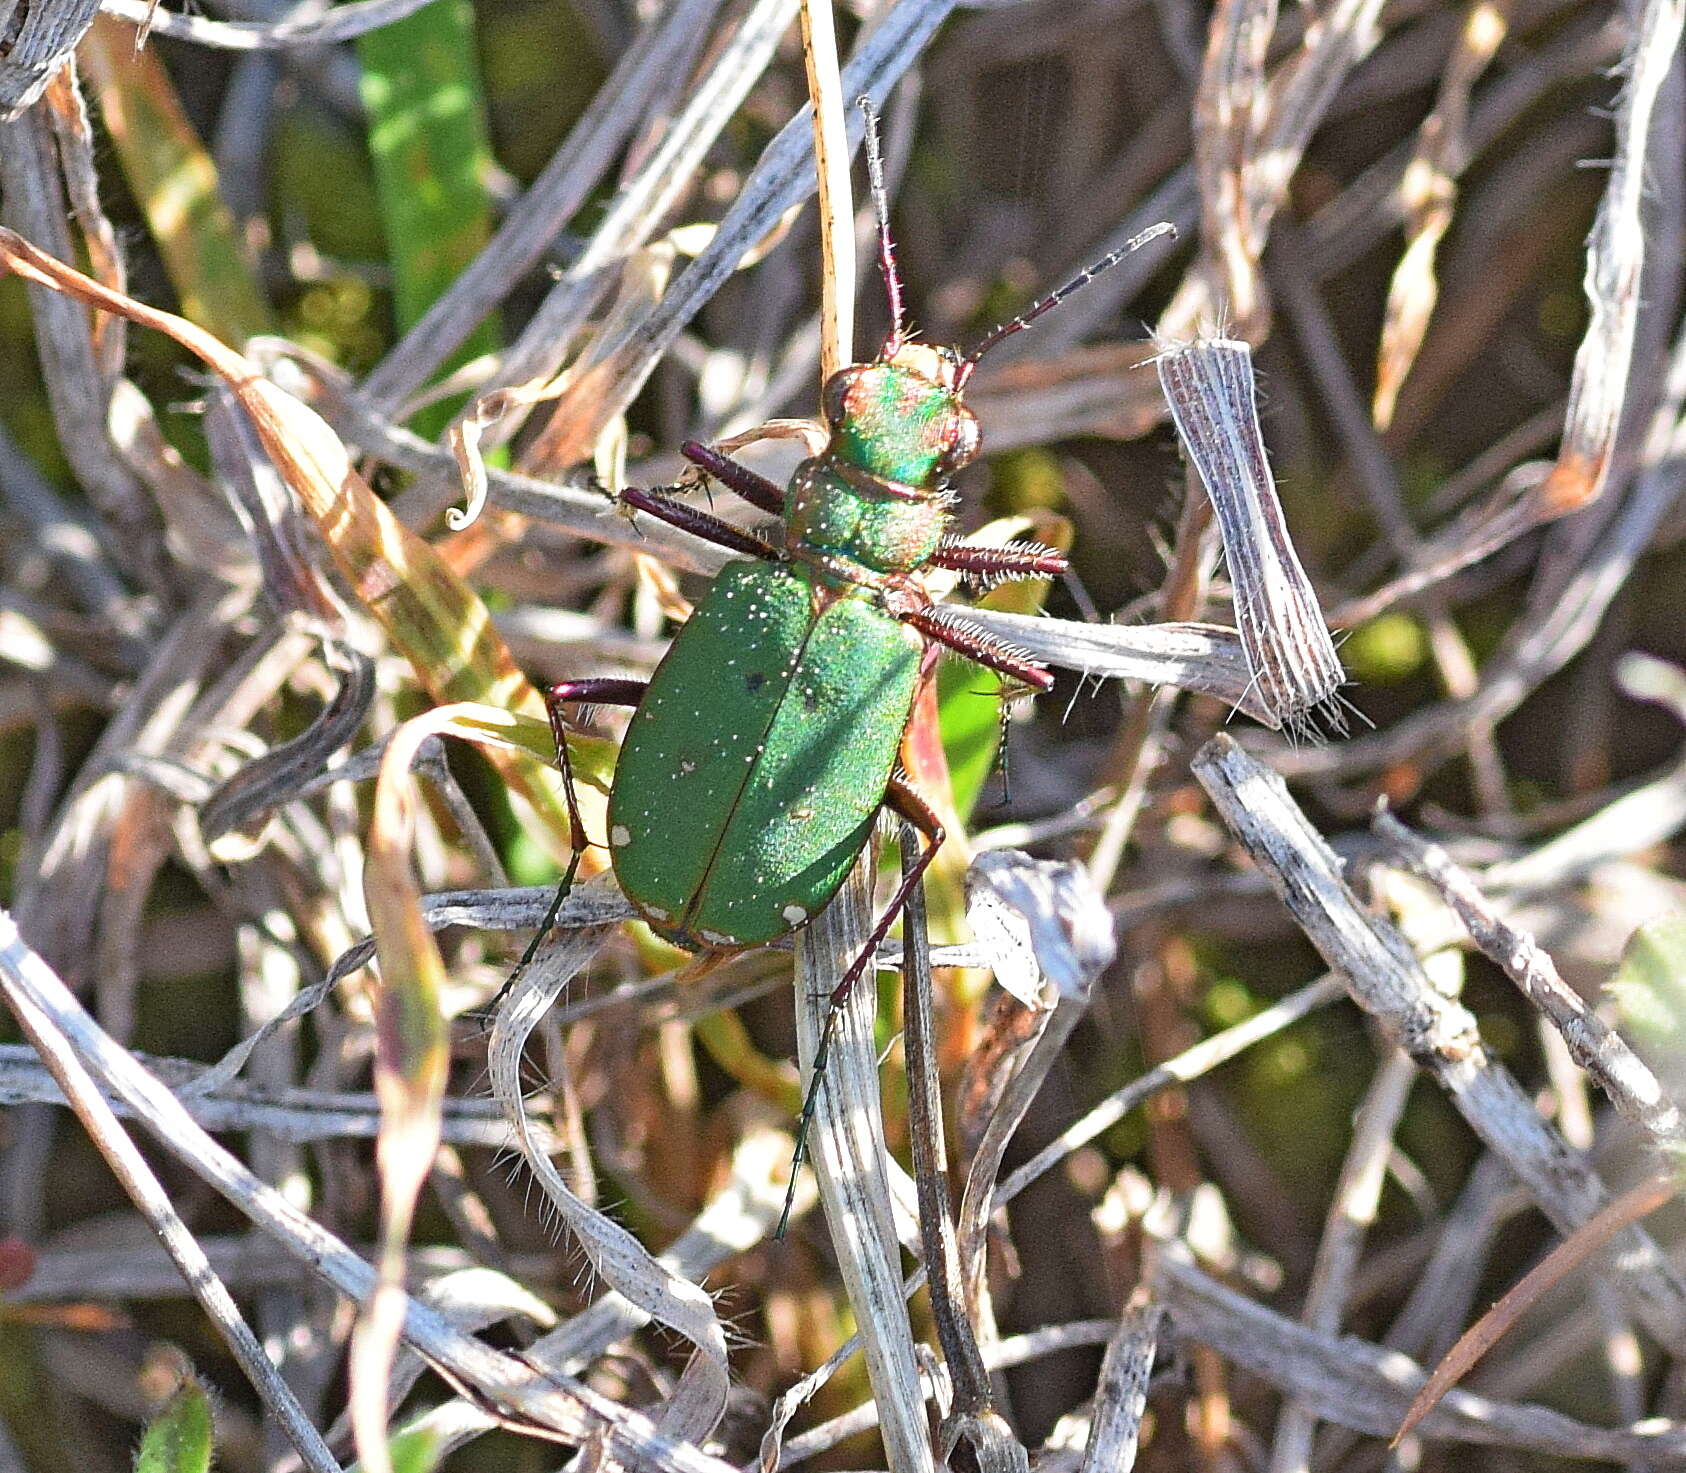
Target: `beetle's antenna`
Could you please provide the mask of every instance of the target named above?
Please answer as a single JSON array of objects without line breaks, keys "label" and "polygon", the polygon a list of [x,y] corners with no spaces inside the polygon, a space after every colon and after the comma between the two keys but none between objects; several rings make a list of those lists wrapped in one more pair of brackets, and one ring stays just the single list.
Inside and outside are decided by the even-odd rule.
[{"label": "beetle's antenna", "polygon": [[1036,302],[1021,315],[993,329],[962,361],[958,381],[963,386],[981,358],[1005,339],[1027,328],[1030,324],[1142,246],[1163,235],[1177,236],[1176,227],[1168,222],[1161,222],[1131,238],[1123,245],[1089,266],[1065,284]]},{"label": "beetle's antenna", "polygon": [[902,285],[895,259],[893,243],[890,231],[889,211],[881,146],[879,115],[870,97],[863,95],[856,100],[864,120],[864,144],[870,185],[877,225],[879,266],[884,280],[891,317],[891,329],[880,356],[888,357],[901,347],[904,335],[904,313]]}]

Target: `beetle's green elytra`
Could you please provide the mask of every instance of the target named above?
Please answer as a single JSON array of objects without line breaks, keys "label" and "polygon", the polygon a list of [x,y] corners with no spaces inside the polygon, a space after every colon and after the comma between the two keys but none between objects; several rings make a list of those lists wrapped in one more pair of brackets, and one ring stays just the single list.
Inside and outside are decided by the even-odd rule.
[{"label": "beetle's green elytra", "polygon": [[722,570],[683,627],[640,701],[621,751],[609,811],[611,856],[623,892],[658,932],[690,950],[762,945],[802,925],[832,898],[863,847],[884,799],[918,679],[924,641],[860,589],[832,587],[802,564],[735,562]]}]

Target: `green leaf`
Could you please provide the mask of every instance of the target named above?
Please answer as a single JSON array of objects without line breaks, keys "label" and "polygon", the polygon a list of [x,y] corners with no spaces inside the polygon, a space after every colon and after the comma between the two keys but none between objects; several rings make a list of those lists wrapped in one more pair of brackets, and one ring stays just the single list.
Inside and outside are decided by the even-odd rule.
[{"label": "green leaf", "polygon": [[235,221],[219,192],[215,163],[189,121],[174,83],[157,49],[136,50],[132,28],[107,17],[95,21],[78,52],[82,63],[98,84],[102,113],[122,168],[145,216],[185,315],[237,348],[249,338],[276,330]]},{"label": "green leaf", "polygon": [[982,795],[996,760],[1001,735],[1000,676],[963,659],[945,659],[937,670],[941,736],[950,771],[956,811],[969,818]]},{"label": "green leaf", "polygon": [[207,1473],[211,1466],[213,1439],[213,1425],[209,1400],[201,1387],[193,1381],[186,1381],[146,1430],[135,1462],[135,1473]]},{"label": "green leaf", "polygon": [[389,1451],[393,1473],[432,1473],[440,1461],[441,1449],[437,1435],[427,1428],[413,1428],[395,1435],[389,1442]]},{"label": "green leaf", "polygon": [[1630,937],[1621,960],[1605,990],[1617,1006],[1619,1024],[1640,1054],[1666,1077],[1678,1082],[1686,1071],[1686,912],[1673,912],[1644,923]]}]

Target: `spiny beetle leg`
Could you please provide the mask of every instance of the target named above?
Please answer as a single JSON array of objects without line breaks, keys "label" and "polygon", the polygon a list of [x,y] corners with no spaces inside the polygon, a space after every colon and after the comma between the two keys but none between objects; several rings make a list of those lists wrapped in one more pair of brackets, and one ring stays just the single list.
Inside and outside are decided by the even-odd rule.
[{"label": "spiny beetle leg", "polygon": [[854,987],[874,959],[877,950],[919,884],[945,838],[945,830],[931,805],[905,779],[891,778],[885,804],[925,837],[927,845],[917,861],[904,872],[903,879],[861,950],[827,998],[827,1008],[816,1047],[811,1077],[798,1119],[790,1179],[775,1238],[782,1240],[793,1205],[798,1173],[808,1157],[809,1134],[834,1035],[835,1022]]},{"label": "spiny beetle leg", "polygon": [[1069,569],[1067,559],[1056,550],[1036,543],[1020,542],[1003,545],[983,545],[954,540],[941,543],[930,560],[932,565],[972,574],[987,580],[1046,577],[1059,577]]},{"label": "spiny beetle leg", "polygon": [[723,519],[679,501],[637,488],[626,488],[619,499],[626,504],[658,518],[702,540],[745,555],[768,561],[778,561],[781,555],[771,544],[730,524]]},{"label": "spiny beetle leg", "polygon": [[587,704],[638,706],[647,687],[641,681],[617,678],[589,678],[558,683],[545,690],[545,701],[563,785],[570,826],[571,857],[539,926],[512,972],[486,1008],[486,1013],[495,1013],[499,1004],[518,982],[554,926],[562,906],[573,886],[587,839],[579,809],[562,716],[562,706]]},{"label": "spiny beetle leg", "polygon": [[679,449],[683,456],[746,501],[771,515],[784,518],[786,501],[783,488],[734,459],[698,441],[686,440]]},{"label": "spiny beetle leg", "polygon": [[1046,692],[1055,684],[1052,674],[1028,655],[960,616],[931,606],[924,609],[911,609],[897,613],[897,617],[916,628],[923,634],[974,661],[1038,692]]}]

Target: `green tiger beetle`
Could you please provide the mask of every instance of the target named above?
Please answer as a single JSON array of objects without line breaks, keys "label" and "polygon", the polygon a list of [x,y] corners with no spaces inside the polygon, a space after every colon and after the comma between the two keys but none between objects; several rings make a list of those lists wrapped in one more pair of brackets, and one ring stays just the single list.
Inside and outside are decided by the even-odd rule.
[{"label": "green tiger beetle", "polygon": [[[836,895],[885,806],[917,828],[925,847],[829,999],[832,1017],[872,959],[945,837],[938,816],[896,768],[917,688],[945,647],[1037,693],[1054,683],[1047,668],[931,598],[919,578],[926,568],[950,569],[985,581],[1059,576],[1068,566],[1060,553],[1032,543],[975,546],[952,535],[950,477],[979,454],[979,424],[963,402],[964,389],[983,355],[1168,226],[1146,232],[988,335],[968,354],[912,341],[905,327],[874,118],[866,106],[868,167],[878,222],[878,253],[893,325],[876,359],[837,371],[823,388],[826,447],[799,465],[787,490],[697,441],[683,444],[686,459],[783,526],[766,539],[662,494],[628,488],[623,503],[740,555],[717,574],[648,682],[609,678],[563,681],[546,693],[570,809],[576,858],[585,842],[567,757],[563,709],[577,704],[635,707],[612,783],[607,820],[612,867],[626,898],[657,933],[688,951],[729,953],[769,943],[803,926]],[[829,1017],[816,1060],[817,1079],[829,1033]]]}]

